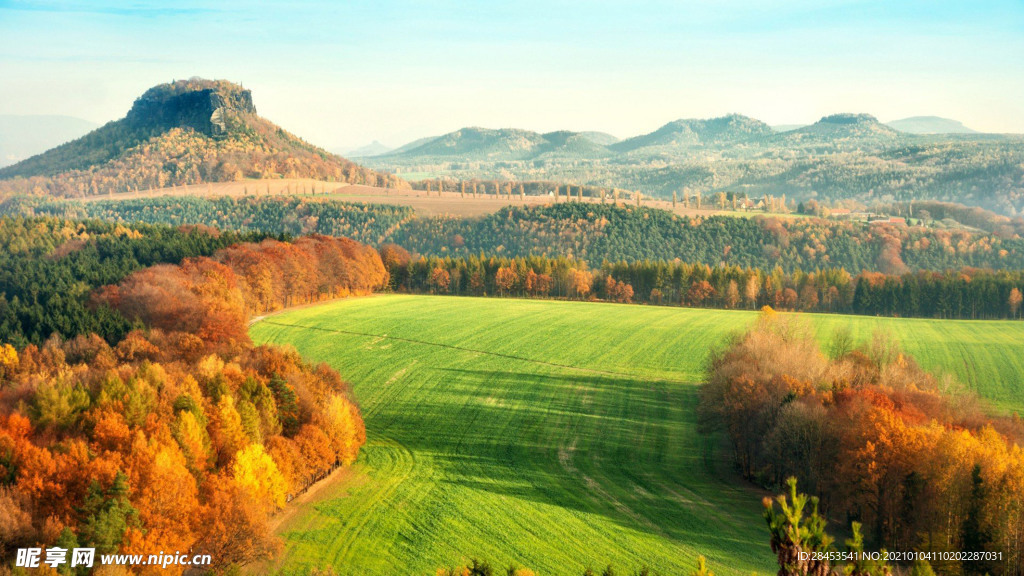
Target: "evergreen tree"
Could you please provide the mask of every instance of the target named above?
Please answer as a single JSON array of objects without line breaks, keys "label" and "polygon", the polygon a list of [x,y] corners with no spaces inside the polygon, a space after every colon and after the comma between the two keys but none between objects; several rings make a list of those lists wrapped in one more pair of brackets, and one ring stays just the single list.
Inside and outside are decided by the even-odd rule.
[{"label": "evergreen tree", "polygon": [[59,566],[56,571],[62,576],[71,576],[80,573],[85,573],[85,569],[81,568],[75,569],[70,566],[70,558],[72,553],[75,548],[79,547],[79,543],[75,534],[70,527],[65,527],[62,531],[59,537],[55,543],[55,547],[66,549],[67,553],[68,562]]},{"label": "evergreen tree", "polygon": [[[825,532],[826,520],[818,513],[818,498],[797,493],[797,479],[791,476],[786,482],[790,493],[777,496],[775,500],[766,497],[763,503],[765,509],[763,515],[769,529],[771,551],[777,555],[779,567],[778,576],[831,576],[831,565],[829,560],[803,556],[802,553],[825,552],[832,550],[833,539]],[[805,516],[805,510],[809,503],[811,511],[809,516]]]},{"label": "evergreen tree", "polygon": [[852,522],[852,529],[853,537],[845,541],[847,551],[853,553],[855,560],[843,567],[843,575],[848,576],[891,576],[891,569],[884,560],[886,552],[884,548],[880,552],[880,556],[884,559],[875,559],[864,556],[863,536],[860,529],[862,525],[858,522]]},{"label": "evergreen tree", "polygon": [[81,510],[83,520],[79,526],[79,534],[83,543],[96,548],[98,553],[113,553],[117,551],[127,529],[138,525],[138,513],[128,500],[129,489],[126,475],[119,471],[109,489],[104,491],[96,480],[91,483]]},{"label": "evergreen tree", "polygon": [[[989,526],[982,516],[983,512],[982,507],[987,498],[987,491],[982,474],[981,466],[976,464],[972,471],[972,487],[966,515],[962,526],[961,537],[961,550],[973,552],[984,552],[990,550],[993,540]],[[963,560],[961,565],[963,572],[966,576],[976,575],[980,576],[999,573],[998,568],[991,560]]]}]

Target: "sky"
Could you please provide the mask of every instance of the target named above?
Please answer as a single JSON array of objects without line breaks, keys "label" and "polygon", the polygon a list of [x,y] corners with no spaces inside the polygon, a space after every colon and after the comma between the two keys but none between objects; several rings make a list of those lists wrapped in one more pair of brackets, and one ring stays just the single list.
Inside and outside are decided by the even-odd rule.
[{"label": "sky", "polygon": [[250,88],[259,114],[318,145],[341,151],[377,140],[391,146],[469,126],[537,130],[598,130],[623,138],[648,132],[674,119],[744,114],[775,124],[804,124],[836,112],[868,112],[883,121],[918,115],[948,116],[982,132],[1024,132],[1024,0],[876,0],[514,1],[389,0],[257,2],[0,0],[0,114],[63,114],[101,123],[123,117],[136,97],[152,85],[193,76],[232,80]]}]

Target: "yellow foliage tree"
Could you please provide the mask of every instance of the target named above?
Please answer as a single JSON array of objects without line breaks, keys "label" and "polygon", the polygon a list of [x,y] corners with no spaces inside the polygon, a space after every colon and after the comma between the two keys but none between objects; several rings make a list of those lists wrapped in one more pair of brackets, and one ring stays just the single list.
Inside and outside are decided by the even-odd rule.
[{"label": "yellow foliage tree", "polygon": [[16,369],[18,365],[19,359],[16,349],[9,344],[0,345],[0,377],[2,377]]},{"label": "yellow foliage tree", "polygon": [[217,404],[215,424],[213,428],[215,443],[219,448],[219,462],[226,463],[232,459],[248,442],[242,423],[240,414],[235,407],[234,399],[226,393]]},{"label": "yellow foliage tree", "polygon": [[275,508],[284,507],[287,487],[286,483],[275,462],[264,450],[263,446],[259,444],[253,444],[238,452],[232,470],[235,483],[252,497],[255,502],[268,504]]},{"label": "yellow foliage tree", "polygon": [[199,422],[193,413],[189,411],[181,411],[178,416],[174,428],[174,435],[184,455],[190,470],[195,474],[201,475],[205,473],[208,465],[209,445],[209,439],[205,429]]},{"label": "yellow foliage tree", "polygon": [[356,459],[361,444],[360,435],[360,430],[363,426],[361,419],[354,411],[353,405],[342,396],[334,395],[329,399],[324,415],[323,428],[332,441],[332,446],[339,459],[346,464],[350,464]]}]

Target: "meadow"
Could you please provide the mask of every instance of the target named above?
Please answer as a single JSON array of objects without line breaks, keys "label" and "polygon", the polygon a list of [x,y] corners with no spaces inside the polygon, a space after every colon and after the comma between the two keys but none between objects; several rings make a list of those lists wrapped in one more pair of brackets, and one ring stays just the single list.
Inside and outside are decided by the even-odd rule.
[{"label": "meadow", "polygon": [[[328,362],[352,383],[367,425],[368,441],[356,467],[326,482],[311,500],[289,512],[278,528],[286,547],[272,569],[291,574],[331,565],[341,574],[433,574],[438,567],[481,556],[502,567],[514,562],[549,575],[573,575],[611,563],[623,574],[645,565],[665,575],[690,573],[698,554],[706,555],[715,574],[775,573],[759,508],[763,493],[737,478],[720,443],[700,437],[696,429],[696,392],[709,352],[755,319],[755,312],[687,309],[596,303],[389,295],[341,301],[287,312],[261,320],[250,329],[255,341],[291,344],[311,360]],[[879,332],[890,335],[927,368],[951,374],[1005,412],[1024,406],[1024,322],[940,321],[821,315],[805,315],[824,342],[843,326],[860,342]]]}]

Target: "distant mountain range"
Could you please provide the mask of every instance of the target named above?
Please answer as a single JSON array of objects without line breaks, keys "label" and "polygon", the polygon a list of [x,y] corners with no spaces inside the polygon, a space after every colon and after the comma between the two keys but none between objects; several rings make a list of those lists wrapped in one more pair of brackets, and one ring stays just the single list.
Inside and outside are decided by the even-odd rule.
[{"label": "distant mountain range", "polygon": [[239,180],[245,178],[309,178],[376,185],[402,185],[400,178],[370,170],[310,144],[257,115],[250,91],[228,81],[194,78],[153,87],[136,100],[126,117],[107,124],[79,138],[0,170],[0,187],[18,190],[40,187],[56,195],[76,196],[180,185]]},{"label": "distant mountain range", "polygon": [[824,117],[814,124],[770,126],[760,120],[734,114],[714,119],[683,119],[670,122],[650,133],[621,140],[605,133],[560,131],[543,134],[521,129],[489,129],[476,127],[466,128],[440,136],[420,139],[388,152],[372,145],[351,156],[378,157],[383,161],[424,160],[447,158],[461,158],[467,160],[509,161],[560,158],[576,158],[599,159],[636,151],[654,151],[661,152],[699,148],[725,148],[740,145],[755,145],[777,147],[800,147],[810,145],[842,145],[850,143],[884,145],[910,134],[977,134],[957,121],[935,117],[914,117],[883,124],[869,114],[837,114]]},{"label": "distant mountain range", "polygon": [[397,173],[426,172],[457,179],[510,179],[555,181],[599,187],[631,189],[666,198],[683,193],[772,195],[801,200],[884,202],[927,199],[959,202],[981,206],[1012,216],[1024,214],[1024,135],[977,134],[954,120],[921,116],[885,123],[868,114],[843,113],[826,116],[811,125],[773,127],[757,119],[735,114],[713,119],[684,119],[672,121],[649,133],[617,141],[609,135],[566,131],[542,133],[518,129],[465,128],[437,137],[422,139],[385,154],[361,159],[368,166]]},{"label": "distant mountain range", "polygon": [[96,124],[79,118],[55,115],[0,115],[0,167],[10,165],[81,136],[96,128]]},{"label": "distant mountain range", "polygon": [[668,149],[721,148],[745,144],[752,144],[778,147],[829,144],[860,143],[887,144],[899,139],[903,134],[978,134],[957,121],[930,116],[908,118],[883,124],[869,114],[838,114],[827,116],[810,125],[797,124],[770,126],[759,120],[741,115],[735,114],[713,119],[680,119],[668,123],[653,132],[621,140],[606,133],[557,131],[544,134],[520,129],[491,129],[476,127],[464,128],[441,136],[422,138],[393,150],[387,150],[378,143],[350,152],[353,157],[379,157],[383,160],[458,158],[469,160],[514,161],[556,157],[597,159],[640,150],[656,150],[662,153]]}]

